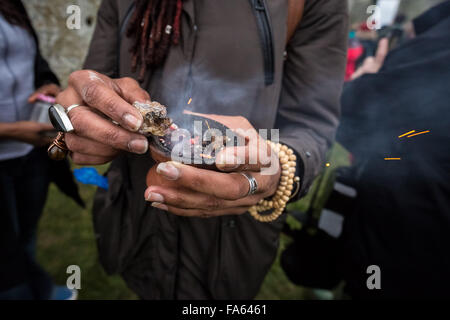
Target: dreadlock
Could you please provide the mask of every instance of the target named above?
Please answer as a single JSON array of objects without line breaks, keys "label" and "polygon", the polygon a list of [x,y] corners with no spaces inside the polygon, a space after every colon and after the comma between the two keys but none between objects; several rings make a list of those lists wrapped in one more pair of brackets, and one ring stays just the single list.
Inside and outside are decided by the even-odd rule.
[{"label": "dreadlock", "polygon": [[136,4],[134,13],[130,21],[127,33],[127,37],[134,38],[134,42],[130,49],[132,56],[132,69],[134,73],[139,66],[139,73],[138,80],[143,81],[147,69],[160,65],[165,59],[168,53],[171,44],[177,45],[179,42],[181,31],[180,33],[181,24],[180,24],[183,0],[136,0]]}]

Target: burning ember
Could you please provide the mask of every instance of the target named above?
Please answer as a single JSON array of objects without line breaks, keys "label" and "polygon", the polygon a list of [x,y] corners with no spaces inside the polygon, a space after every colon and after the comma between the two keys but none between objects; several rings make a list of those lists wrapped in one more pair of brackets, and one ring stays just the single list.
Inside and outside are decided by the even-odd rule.
[{"label": "burning ember", "polygon": [[[156,138],[162,148],[167,153],[171,152],[176,144],[181,142],[188,143],[190,150],[190,154],[197,155],[202,158],[211,160],[215,159],[215,155],[225,146],[230,139],[225,134],[219,139],[216,137],[211,137],[211,141],[207,141],[203,140],[201,136],[197,135],[198,136],[191,137],[188,132],[184,131],[180,131],[178,137],[179,141],[172,141],[172,133],[178,129],[171,127],[166,135]],[[177,156],[182,157],[182,150],[180,150],[180,154]],[[204,150],[207,150],[211,153],[207,154]]]},{"label": "burning ember", "polygon": [[217,153],[230,143],[231,139],[227,135],[227,128],[222,124],[216,121],[197,116],[186,115],[182,122],[186,124],[183,128],[178,129],[176,125],[171,126],[164,136],[153,137],[153,144],[167,157],[182,159],[180,162],[211,165],[214,164]]}]

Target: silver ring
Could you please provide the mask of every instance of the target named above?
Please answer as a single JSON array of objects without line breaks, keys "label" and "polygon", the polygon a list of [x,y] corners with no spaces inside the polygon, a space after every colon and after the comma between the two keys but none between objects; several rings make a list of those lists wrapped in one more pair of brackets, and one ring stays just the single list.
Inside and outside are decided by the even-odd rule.
[{"label": "silver ring", "polygon": [[246,172],[238,172],[247,179],[249,183],[249,190],[246,196],[249,196],[255,194],[258,188],[258,184],[256,179],[253,176]]},{"label": "silver ring", "polygon": [[77,104],[75,104],[70,106],[66,109],[66,113],[69,114],[69,112],[75,108],[81,106]]}]

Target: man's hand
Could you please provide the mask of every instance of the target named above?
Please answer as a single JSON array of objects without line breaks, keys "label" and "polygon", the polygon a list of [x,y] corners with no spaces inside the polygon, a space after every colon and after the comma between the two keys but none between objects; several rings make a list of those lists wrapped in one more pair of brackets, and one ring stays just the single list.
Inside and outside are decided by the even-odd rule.
[{"label": "man's hand", "polygon": [[44,85],[38,89],[28,98],[28,102],[31,103],[35,103],[37,100],[39,95],[41,94],[49,96],[55,97],[59,94],[61,90],[59,86],[55,84],[46,84],[48,85]]},{"label": "man's hand", "polygon": [[[66,108],[75,104],[80,105],[69,112],[69,116],[74,128],[74,132],[65,135],[65,140],[74,162],[78,164],[102,164],[113,160],[122,150],[139,154],[147,153],[148,143],[146,136],[135,133],[142,125],[143,120],[141,115],[132,105],[135,101],[144,102],[151,99],[149,94],[141,88],[137,82],[130,78],[113,79],[90,70],[81,70],[71,74],[67,88],[57,96],[56,102]],[[116,125],[111,121],[115,121],[121,125]]]},{"label": "man's hand", "polygon": [[[252,206],[258,203],[261,199],[272,196],[277,189],[281,172],[278,157],[271,152],[270,148],[264,149],[267,154],[267,159],[262,160],[259,147],[266,146],[266,142],[260,138],[256,131],[245,118],[213,115],[200,115],[218,121],[235,130],[241,129],[249,133],[248,140],[245,146],[225,148],[216,156],[216,167],[223,172],[218,172],[197,168],[172,161],[158,164],[151,169],[147,177],[148,187],[144,195],[146,200],[152,202],[154,207],[182,216],[199,217],[209,217],[230,214],[243,214]],[[247,196],[249,189],[249,182],[245,177],[237,173],[243,171],[249,173],[257,180],[258,189],[255,195]],[[269,168],[273,169],[264,171]]]},{"label": "man's hand", "polygon": [[0,123],[0,138],[4,138],[16,140],[31,144],[37,147],[45,146],[50,144],[53,139],[45,136],[44,133],[47,131],[51,131],[55,129],[50,125],[32,121],[19,121],[21,122],[5,123]]}]

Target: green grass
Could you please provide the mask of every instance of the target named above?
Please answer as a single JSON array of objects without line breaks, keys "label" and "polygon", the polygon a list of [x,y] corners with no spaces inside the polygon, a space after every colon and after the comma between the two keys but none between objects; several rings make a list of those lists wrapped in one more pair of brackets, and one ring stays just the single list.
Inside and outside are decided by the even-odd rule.
[{"label": "green grass", "polygon": [[87,209],[82,209],[69,198],[63,194],[52,184],[49,190],[49,194],[43,216],[40,222],[38,233],[38,259],[54,278],[55,283],[64,285],[68,276],[66,272],[67,267],[72,264],[80,266],[82,274],[81,281],[80,299],[132,299],[137,298],[126,286],[122,279],[118,276],[108,276],[103,270],[98,261],[91,214],[93,198],[96,188],[92,186],[80,185],[80,192],[87,205]]},{"label": "green grass", "polygon": [[[44,267],[52,276],[56,284],[64,285],[68,276],[66,270],[68,266],[74,264],[80,266],[82,274],[81,281],[80,299],[137,299],[136,295],[128,288],[120,276],[108,276],[104,271],[98,261],[91,213],[95,187],[80,184],[80,192],[87,205],[86,209],[80,208],[70,199],[61,193],[54,185],[50,186],[49,193],[43,216],[40,222],[38,233],[38,259]],[[313,291],[292,284],[286,277],[280,266],[278,257],[267,276],[256,299],[306,299],[315,297]],[[348,157],[344,149],[337,145],[330,154],[330,160],[331,166],[325,170],[325,178],[320,185],[316,182],[308,196],[291,206],[300,210],[306,210],[310,204],[312,193],[319,187],[319,200],[315,207],[319,207],[326,195],[331,184],[326,182],[332,178],[332,170],[338,166],[346,164]],[[279,254],[291,240],[287,237],[281,236]],[[295,227],[300,227],[295,219],[290,218],[289,223]],[[107,167],[103,166],[98,168],[100,172],[104,172]]]}]

